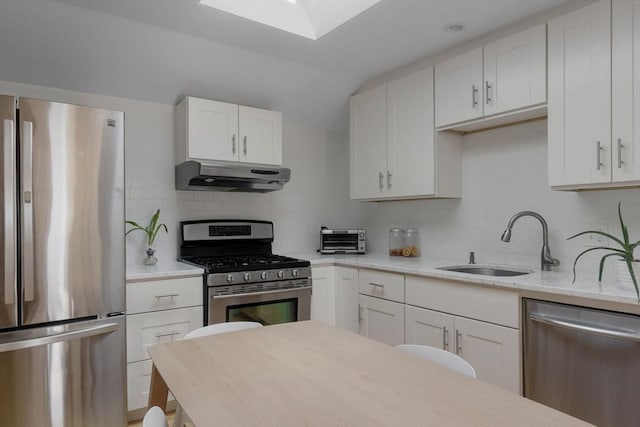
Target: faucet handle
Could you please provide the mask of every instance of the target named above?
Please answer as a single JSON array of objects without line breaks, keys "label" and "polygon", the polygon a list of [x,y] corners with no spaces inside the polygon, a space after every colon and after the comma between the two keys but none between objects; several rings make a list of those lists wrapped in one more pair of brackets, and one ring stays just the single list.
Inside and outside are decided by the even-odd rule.
[{"label": "faucet handle", "polygon": [[472,251],[470,251],[469,254],[469,260],[468,264],[476,264],[475,259],[475,253]]}]

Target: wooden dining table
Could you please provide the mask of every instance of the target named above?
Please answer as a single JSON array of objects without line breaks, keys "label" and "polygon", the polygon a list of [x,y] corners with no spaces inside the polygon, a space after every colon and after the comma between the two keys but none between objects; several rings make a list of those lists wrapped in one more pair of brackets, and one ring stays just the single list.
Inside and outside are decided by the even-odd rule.
[{"label": "wooden dining table", "polygon": [[371,339],[315,321],[302,321],[269,326],[169,343],[157,344],[148,350],[153,363],[149,405],[165,408],[169,390],[197,427],[266,426],[281,427],[324,426],[509,426],[585,426],[589,424],[543,405],[477,379],[471,378]]}]

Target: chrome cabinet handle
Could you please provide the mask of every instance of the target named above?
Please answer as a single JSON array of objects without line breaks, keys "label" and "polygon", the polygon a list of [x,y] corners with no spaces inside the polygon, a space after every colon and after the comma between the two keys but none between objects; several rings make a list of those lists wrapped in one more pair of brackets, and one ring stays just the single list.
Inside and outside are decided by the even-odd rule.
[{"label": "chrome cabinet handle", "polygon": [[446,327],[443,327],[443,349],[445,350],[447,349],[449,345],[448,340],[448,331]]},{"label": "chrome cabinet handle", "polygon": [[460,354],[462,350],[461,337],[461,333],[456,328],[456,333],[455,338],[456,336],[455,342],[456,350],[456,354],[460,355]]},{"label": "chrome cabinet handle", "polygon": [[472,108],[474,108],[475,109],[478,105],[477,97],[478,89],[474,83],[472,86]]},{"label": "chrome cabinet handle", "polygon": [[16,173],[14,164],[15,158],[15,132],[13,120],[5,119],[3,123],[3,134],[4,138],[3,145],[3,184],[4,206],[4,222],[3,226],[4,238],[3,246],[4,246],[4,297],[6,305],[15,303],[15,296],[17,285],[16,262],[16,231],[15,210],[16,192],[15,188],[16,178]]},{"label": "chrome cabinet handle", "polygon": [[29,302],[35,299],[34,267],[33,228],[33,191],[32,184],[33,178],[32,174],[33,168],[33,123],[28,121],[23,121],[22,150],[22,178],[23,199],[22,203],[23,217],[23,223],[22,230],[23,234],[22,253],[23,260],[22,271],[22,276],[25,301]]},{"label": "chrome cabinet handle", "polygon": [[390,189],[392,185],[391,183],[391,179],[392,175],[389,170],[388,172],[387,170],[387,188]]},{"label": "chrome cabinet handle", "polygon": [[379,188],[381,191],[384,187],[384,186],[383,182],[384,176],[382,172],[379,172]]},{"label": "chrome cabinet handle", "polygon": [[0,353],[5,352],[30,348],[52,344],[65,341],[76,340],[93,336],[106,334],[117,330],[119,326],[116,322],[103,325],[51,335],[44,336],[26,340],[21,340],[0,344]]},{"label": "chrome cabinet handle", "polygon": [[165,298],[170,298],[177,297],[181,294],[177,293],[172,293],[174,294],[155,295],[154,298],[158,299]]},{"label": "chrome cabinet handle", "polygon": [[621,138],[618,138],[617,141],[617,149],[618,163],[618,167],[619,169],[622,168],[623,163],[624,163],[622,159],[622,150],[623,146]]},{"label": "chrome cabinet handle", "polygon": [[236,135],[233,135],[232,138],[232,153],[235,154],[236,154]]},{"label": "chrome cabinet handle", "polygon": [[247,136],[244,136],[243,139],[243,152],[246,157],[247,154]]},{"label": "chrome cabinet handle", "polygon": [[156,333],[155,336],[156,338],[160,338],[168,336],[174,336],[179,334],[181,332],[174,330],[173,331],[161,333]]},{"label": "chrome cabinet handle", "polygon": [[363,319],[363,309],[362,305],[359,304],[358,307],[358,317],[359,323],[362,323]]},{"label": "chrome cabinet handle", "polygon": [[597,170],[600,170],[604,165],[601,161],[601,152],[603,149],[600,141],[597,141]]},{"label": "chrome cabinet handle", "polygon": [[384,285],[372,282],[369,282],[370,285],[375,287],[384,288]]},{"label": "chrome cabinet handle", "polygon": [[621,339],[631,341],[640,342],[640,334],[621,330],[605,328],[598,326],[574,322],[534,312],[529,314],[529,319],[535,322],[566,329],[573,330],[609,338]]},{"label": "chrome cabinet handle", "polygon": [[492,89],[492,85],[488,82],[490,81],[485,81],[485,92],[486,94],[485,101],[487,105],[491,103],[493,101],[490,96],[489,93],[490,89]]}]

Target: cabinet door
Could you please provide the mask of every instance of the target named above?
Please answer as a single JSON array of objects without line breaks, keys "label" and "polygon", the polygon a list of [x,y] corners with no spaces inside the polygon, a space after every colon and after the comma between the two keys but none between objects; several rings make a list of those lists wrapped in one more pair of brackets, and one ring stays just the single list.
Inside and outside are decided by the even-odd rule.
[{"label": "cabinet door", "polygon": [[316,267],[312,268],[312,287],[313,285],[311,300],[311,320],[316,320],[336,326],[336,292],[335,267],[329,266],[324,267]]},{"label": "cabinet door", "polygon": [[477,377],[480,379],[516,393],[520,393],[521,376],[520,359],[519,334],[518,330],[464,318],[455,317],[455,346],[454,351],[472,365],[476,371]]},{"label": "cabinet door", "polygon": [[359,295],[360,326],[359,331],[360,334],[392,346],[398,345],[404,343],[404,304],[363,295]]},{"label": "cabinet door", "polygon": [[351,199],[379,198],[386,194],[387,148],[386,140],[387,136],[386,111],[386,86],[380,86],[352,96],[350,100],[350,195]]},{"label": "cabinet door", "polygon": [[610,0],[601,0],[591,5],[550,21],[548,25],[549,50],[548,57],[549,64],[548,73],[549,96],[548,105],[548,134],[549,182],[551,186],[606,183],[611,181],[611,43]]},{"label": "cabinet door", "polygon": [[435,149],[433,68],[429,68],[392,82],[387,85],[387,168],[386,185],[390,196],[397,197],[424,195],[433,195],[435,191]]},{"label": "cabinet door", "polygon": [[358,270],[354,268],[340,267],[335,267],[335,278],[336,310],[335,308],[336,321],[335,326],[356,333],[358,332]]},{"label": "cabinet door", "polygon": [[188,133],[188,159],[202,161],[213,160],[238,161],[238,105],[190,97],[187,99]]},{"label": "cabinet door", "polygon": [[240,138],[239,151],[240,155],[239,159],[241,162],[263,164],[278,165],[282,165],[282,117],[280,112],[260,109],[242,106],[239,106],[239,122]]},{"label": "cabinet door", "polygon": [[481,117],[483,113],[483,49],[481,47],[443,62],[435,66],[435,92],[436,114],[435,118],[436,126],[439,127]]},{"label": "cabinet door", "polygon": [[486,45],[484,49],[484,115],[490,115],[546,102],[546,24],[541,24],[521,32]]},{"label": "cabinet door", "polygon": [[426,345],[453,352],[452,337],[454,333],[454,316],[434,311],[407,305],[405,308],[405,344],[411,344]]},{"label": "cabinet door", "polygon": [[613,146],[612,153],[613,157],[612,174],[614,182],[635,181],[640,180],[640,0],[614,0],[612,12],[612,105],[612,128]]}]

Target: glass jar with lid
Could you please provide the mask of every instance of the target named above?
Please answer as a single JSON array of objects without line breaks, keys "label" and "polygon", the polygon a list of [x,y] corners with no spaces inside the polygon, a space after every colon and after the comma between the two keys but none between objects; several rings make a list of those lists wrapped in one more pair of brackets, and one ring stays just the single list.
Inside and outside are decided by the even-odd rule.
[{"label": "glass jar with lid", "polygon": [[395,227],[390,230],[389,235],[389,256],[402,256],[403,249],[405,245],[405,230]]},{"label": "glass jar with lid", "polygon": [[405,231],[404,245],[402,251],[402,255],[406,257],[417,257],[420,255],[419,244],[419,235],[418,230],[410,228]]}]

